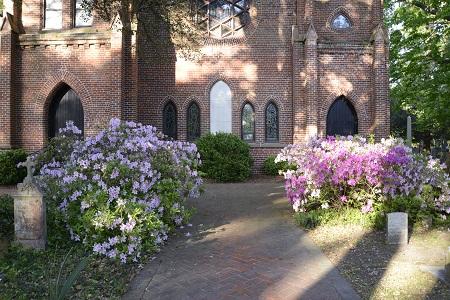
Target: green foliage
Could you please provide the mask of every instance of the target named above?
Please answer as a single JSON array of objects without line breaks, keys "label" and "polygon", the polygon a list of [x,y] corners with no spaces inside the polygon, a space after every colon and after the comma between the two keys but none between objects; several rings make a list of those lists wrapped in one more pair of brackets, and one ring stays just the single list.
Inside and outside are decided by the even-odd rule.
[{"label": "green foliage", "polygon": [[415,129],[420,132],[429,132],[435,135],[450,137],[450,131],[450,41],[450,2],[439,0],[387,0],[386,5],[386,23],[390,30],[390,68],[391,96],[393,100],[393,115],[399,114],[397,119],[401,120],[401,109],[416,116]]},{"label": "green foliage", "polygon": [[22,149],[15,149],[11,150],[6,150],[0,151],[0,185],[11,185],[16,184],[20,182],[25,178],[26,174],[26,168],[23,167],[17,168],[17,164],[26,160],[28,154]]},{"label": "green foliage", "polygon": [[7,238],[12,236],[14,231],[14,201],[12,197],[8,196],[4,195],[6,196],[0,196],[0,238]]},{"label": "green foliage", "polygon": [[219,133],[215,134],[208,134],[203,136],[196,142],[202,161],[202,165],[200,169],[207,177],[222,182],[231,182],[242,181],[248,178],[251,174],[251,168],[253,161],[250,155],[250,148],[248,144],[233,134],[223,133]]},{"label": "green foliage", "polygon": [[380,212],[372,212],[364,214],[358,209],[352,208],[345,208],[340,210],[332,209],[321,209],[304,212],[299,212],[295,214],[295,221],[300,226],[307,229],[311,229],[323,225],[333,226],[342,225],[359,225],[368,228],[382,228],[384,224],[380,217]]},{"label": "green foliage", "polygon": [[138,269],[138,264],[124,264],[108,259],[103,259],[93,254],[86,256],[83,246],[67,240],[62,244],[52,244],[44,251],[36,251],[13,245],[9,247],[4,255],[0,257],[0,273],[4,275],[0,284],[0,299],[51,299],[55,299],[55,289],[58,285],[57,295],[62,296],[66,294],[65,298],[60,297],[59,299],[118,299],[126,290],[128,282]]},{"label": "green foliage", "polygon": [[284,172],[290,169],[292,170],[297,168],[293,165],[289,165],[289,163],[285,161],[277,162],[278,163],[275,162],[276,156],[272,155],[268,156],[264,162],[263,167],[264,174],[274,176],[279,175],[279,171],[283,171]]}]

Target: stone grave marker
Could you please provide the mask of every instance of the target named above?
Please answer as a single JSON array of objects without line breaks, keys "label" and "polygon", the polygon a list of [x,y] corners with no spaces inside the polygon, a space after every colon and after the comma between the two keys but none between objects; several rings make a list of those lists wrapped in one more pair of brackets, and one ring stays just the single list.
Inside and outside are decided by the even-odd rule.
[{"label": "stone grave marker", "polygon": [[45,203],[43,200],[43,195],[33,180],[33,168],[35,164],[28,156],[27,161],[18,165],[27,167],[27,176],[22,183],[17,184],[17,191],[13,194],[14,202],[14,216],[15,238],[16,242],[25,246],[37,249],[45,249],[47,239],[46,220],[46,210]]},{"label": "stone grave marker", "polygon": [[408,243],[408,214],[401,212],[396,212],[387,214],[387,244],[394,244],[403,245]]}]

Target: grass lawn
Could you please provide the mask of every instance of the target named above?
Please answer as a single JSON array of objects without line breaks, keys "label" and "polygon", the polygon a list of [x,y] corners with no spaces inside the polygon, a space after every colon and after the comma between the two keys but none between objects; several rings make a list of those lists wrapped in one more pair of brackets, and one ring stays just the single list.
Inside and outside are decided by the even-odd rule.
[{"label": "grass lawn", "polygon": [[414,231],[407,246],[402,248],[385,244],[385,231],[374,231],[358,225],[329,225],[325,224],[308,231],[308,234],[312,239],[338,268],[342,275],[346,277],[363,299],[450,299],[450,286],[439,280],[429,273],[420,270],[421,265],[437,265],[444,266],[447,248],[450,244],[450,231],[435,229],[427,231]]}]

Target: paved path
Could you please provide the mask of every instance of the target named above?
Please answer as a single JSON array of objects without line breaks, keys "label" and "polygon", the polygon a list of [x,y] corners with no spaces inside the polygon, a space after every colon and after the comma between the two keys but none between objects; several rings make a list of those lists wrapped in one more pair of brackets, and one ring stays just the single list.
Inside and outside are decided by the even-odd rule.
[{"label": "paved path", "polygon": [[[192,221],[193,226],[182,229],[178,237],[173,238],[157,257],[142,270],[132,282],[124,299],[196,299],[360,299],[348,282],[344,280],[323,254],[300,229],[293,224],[291,210],[284,196],[283,182],[279,180],[260,180],[251,183],[237,184],[208,184],[202,197],[192,203],[198,210]],[[190,237],[185,236],[189,231]]]}]

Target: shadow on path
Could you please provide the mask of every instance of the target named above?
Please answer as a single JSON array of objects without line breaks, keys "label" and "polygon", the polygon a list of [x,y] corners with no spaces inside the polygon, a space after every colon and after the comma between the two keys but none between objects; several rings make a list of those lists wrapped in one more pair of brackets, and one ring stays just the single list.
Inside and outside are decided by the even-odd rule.
[{"label": "shadow on path", "polygon": [[[208,184],[204,195],[191,203],[198,210],[192,221],[193,226],[184,228],[180,235],[169,242],[155,260],[146,265],[132,282],[124,299],[320,299],[360,299],[352,287],[340,275],[331,263],[301,230],[293,224],[291,210],[284,195],[284,189],[282,180],[264,180],[256,182],[237,184]],[[184,236],[187,232],[192,233],[190,237]]]}]

